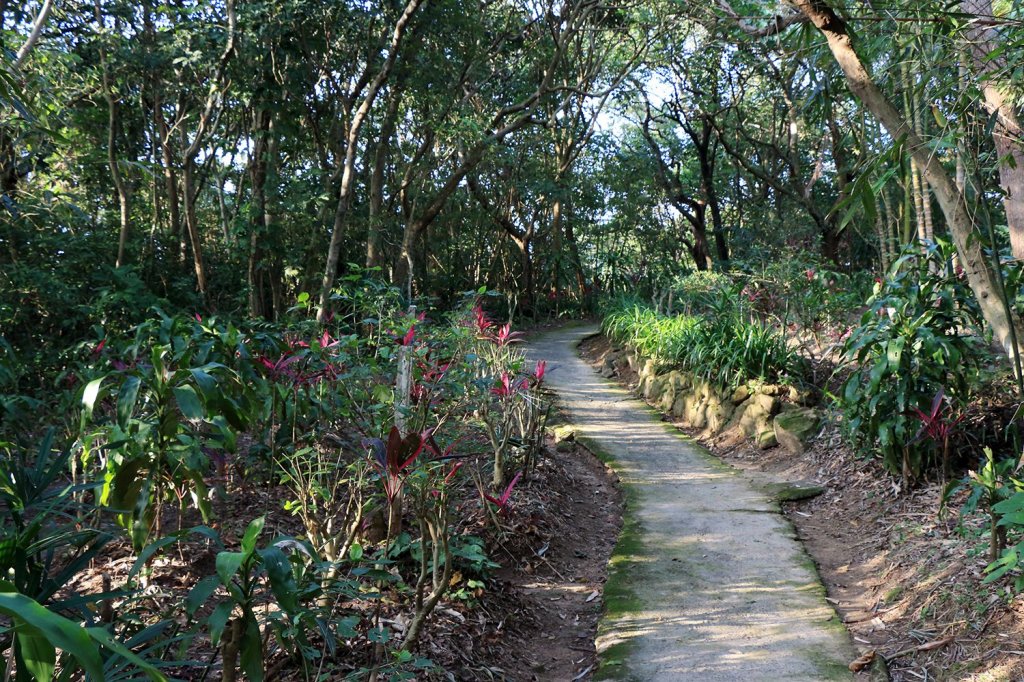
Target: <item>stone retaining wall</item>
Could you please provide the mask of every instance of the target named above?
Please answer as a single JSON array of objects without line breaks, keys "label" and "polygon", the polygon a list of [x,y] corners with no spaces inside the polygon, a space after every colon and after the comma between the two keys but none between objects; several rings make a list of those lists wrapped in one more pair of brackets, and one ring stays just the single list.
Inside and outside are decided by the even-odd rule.
[{"label": "stone retaining wall", "polygon": [[794,454],[803,453],[806,442],[820,430],[820,414],[813,408],[811,395],[794,387],[751,382],[731,391],[724,390],[691,373],[677,370],[660,371],[653,359],[640,357],[631,349],[614,349],[604,357],[601,373],[608,378],[630,369],[637,373],[639,382],[635,392],[664,413],[692,428],[701,431],[700,437],[709,438],[731,431],[753,440],[762,449],[780,445]]}]

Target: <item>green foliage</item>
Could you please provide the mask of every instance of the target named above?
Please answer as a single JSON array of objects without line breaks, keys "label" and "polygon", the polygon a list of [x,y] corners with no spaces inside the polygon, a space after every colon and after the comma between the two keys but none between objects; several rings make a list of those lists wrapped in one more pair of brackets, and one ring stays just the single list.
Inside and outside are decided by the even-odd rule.
[{"label": "green foliage", "polygon": [[737,302],[737,284],[727,275],[718,271],[695,271],[678,278],[672,285],[672,290],[675,294],[676,305],[688,314],[698,313],[724,305],[729,306]]},{"label": "green foliage", "polygon": [[81,571],[88,566],[111,537],[108,533],[84,526],[81,522],[85,508],[77,503],[74,496],[94,487],[89,485],[69,486],[65,479],[70,455],[67,451],[53,452],[54,433],[51,429],[33,454],[22,448],[1,444],[5,454],[0,459],[0,499],[4,512],[0,519],[0,572],[8,578],[18,592],[46,604]]},{"label": "green foliage", "polygon": [[951,266],[952,248],[947,242],[931,244],[924,255],[909,251],[897,260],[885,281],[877,285],[858,326],[853,330],[845,346],[846,361],[855,364],[839,395],[844,427],[856,445],[881,456],[885,466],[909,483],[923,469],[922,450],[914,441],[918,425],[913,410],[927,411],[935,395],[941,391],[958,401],[968,396],[972,374],[986,356],[983,338],[976,333],[980,328],[980,314],[971,300],[965,281]]},{"label": "green foliage", "polygon": [[53,433],[52,429],[33,454],[8,447],[0,462],[0,572],[6,578],[0,581],[0,611],[14,620],[14,652],[18,667],[17,680],[27,680],[29,675],[40,681],[52,679],[56,662],[55,647],[65,652],[75,661],[61,664],[67,670],[78,667],[94,679],[112,679],[103,671],[125,666],[136,671],[141,669],[153,680],[166,679],[155,667],[138,656],[105,629],[98,626],[82,627],[94,620],[93,608],[108,595],[58,595],[100,556],[100,551],[112,538],[110,534],[90,527],[83,522],[86,509],[75,501],[74,496],[96,486],[71,486],[64,482],[70,453],[52,451]]},{"label": "green foliage", "polygon": [[769,326],[727,312],[706,317],[691,315],[665,316],[638,304],[611,311],[604,318],[602,330],[612,341],[632,347],[640,354],[653,359],[661,365],[689,371],[713,383],[734,387],[750,380],[760,380],[775,383],[792,381],[802,373],[801,360],[787,345],[783,337]]},{"label": "green foliage", "polygon": [[[233,450],[237,431],[245,429],[251,420],[251,400],[238,372],[224,364],[231,350],[224,348],[222,335],[230,332],[164,316],[158,325],[142,325],[135,330],[135,342],[127,348],[127,361],[115,360],[115,371],[88,382],[83,392],[83,428],[81,460],[86,469],[94,467],[103,472],[99,503],[115,511],[117,522],[129,532],[135,549],[140,551],[154,532],[160,534],[160,506],[173,491],[181,505],[187,495],[206,519],[210,513],[210,493],[204,479],[212,446],[220,450]],[[108,378],[111,384],[110,399],[105,401]]]},{"label": "green foliage", "polygon": [[1024,574],[1019,573],[1024,557],[1024,538],[1021,534],[1024,530],[1024,483],[1016,481],[1015,490],[1007,497],[991,505],[991,515],[995,520],[991,532],[997,545],[1006,538],[1008,531],[1012,531],[1017,538],[1016,542],[1003,548],[999,556],[993,559],[986,569],[987,575],[983,582],[991,583],[1013,571],[1017,572],[1014,581],[1014,589],[1018,592],[1024,591]]},{"label": "green foliage", "polygon": [[[216,557],[216,575],[204,578],[192,590],[187,601],[188,611],[193,614],[204,604],[218,586],[227,593],[227,599],[219,599],[207,619],[211,640],[215,645],[219,644],[227,629],[232,628],[230,647],[235,647],[240,667],[249,680],[264,680],[264,648],[260,620],[266,621],[291,651],[308,649],[308,633],[319,625],[315,612],[304,607],[302,602],[317,596],[316,586],[299,584],[295,575],[308,576],[304,565],[312,559],[312,554],[301,543],[289,538],[280,538],[263,548],[256,547],[265,525],[265,519],[261,517],[252,521],[245,530],[238,551],[221,550]],[[264,600],[264,591],[282,611],[257,610],[257,606]]]},{"label": "green foliage", "polygon": [[861,307],[872,293],[871,273],[867,271],[841,272],[799,251],[781,258],[769,260],[763,267],[746,274],[746,290],[752,300],[752,305],[761,315],[772,315],[786,325],[793,324],[817,337],[824,332],[841,330],[848,326],[854,311]]},{"label": "green foliage", "polygon": [[[976,512],[981,512],[986,516],[989,538],[987,575],[983,582],[992,583],[1019,569],[1024,555],[1024,483],[1019,476],[1021,463],[1015,458],[996,458],[991,448],[984,447],[985,457],[976,471],[972,470],[962,479],[949,484],[943,494],[943,510],[951,497],[959,491],[968,490],[968,495],[960,511],[961,518],[960,529],[964,529],[963,520]],[[1017,591],[1024,590],[1024,576],[1017,574],[1014,580],[1014,586]],[[1014,544],[1007,545],[1007,539],[1012,535],[1015,539]]]}]

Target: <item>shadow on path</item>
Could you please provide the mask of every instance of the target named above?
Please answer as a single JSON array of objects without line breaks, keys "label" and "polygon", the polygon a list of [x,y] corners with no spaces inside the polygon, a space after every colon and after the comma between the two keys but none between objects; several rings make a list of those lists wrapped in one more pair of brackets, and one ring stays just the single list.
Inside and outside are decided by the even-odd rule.
[{"label": "shadow on path", "polygon": [[601,665],[595,679],[727,681],[809,681],[853,679],[846,665],[857,656],[846,631],[827,602],[814,566],[773,502],[712,455],[659,420],[659,416],[618,386],[601,378],[576,354],[578,342],[597,331],[595,327],[575,327],[542,334],[529,344],[530,357],[549,361],[549,384],[558,394],[582,442],[609,460],[623,482],[628,515],[612,559],[597,647]]}]

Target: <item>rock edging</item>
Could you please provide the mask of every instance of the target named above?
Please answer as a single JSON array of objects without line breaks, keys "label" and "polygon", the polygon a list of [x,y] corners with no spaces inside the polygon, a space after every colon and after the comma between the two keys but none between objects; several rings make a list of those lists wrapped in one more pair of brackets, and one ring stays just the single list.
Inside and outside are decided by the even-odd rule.
[{"label": "rock edging", "polygon": [[700,431],[699,438],[707,439],[731,432],[754,441],[759,448],[765,449],[779,445],[793,454],[801,454],[809,440],[819,433],[822,422],[821,415],[815,408],[812,395],[795,387],[757,382],[749,382],[731,390],[721,388],[693,373],[674,369],[663,371],[654,359],[641,356],[631,348],[614,348],[603,357],[600,373],[603,377],[610,378],[632,371],[639,377],[634,392],[663,413],[691,428]]}]

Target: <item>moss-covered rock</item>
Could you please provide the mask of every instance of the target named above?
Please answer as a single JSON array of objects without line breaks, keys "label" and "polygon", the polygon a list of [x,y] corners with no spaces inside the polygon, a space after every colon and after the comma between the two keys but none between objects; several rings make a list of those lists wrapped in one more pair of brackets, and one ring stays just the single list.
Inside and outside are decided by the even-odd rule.
[{"label": "moss-covered rock", "polygon": [[731,400],[734,405],[738,405],[744,402],[751,396],[751,392],[749,386],[745,385],[741,385],[734,390],[731,396]]},{"label": "moss-covered rock", "polygon": [[727,395],[722,395],[719,391],[714,391],[708,398],[706,402],[705,415],[707,423],[706,428],[709,435],[716,435],[725,429],[733,413],[736,408]]},{"label": "moss-covered rock", "polygon": [[766,428],[758,433],[755,439],[757,447],[761,449],[767,449],[778,445],[778,441],[775,434],[774,430],[770,428]]},{"label": "moss-covered rock", "polygon": [[809,408],[803,407],[795,407],[782,412],[775,417],[773,422],[774,432],[778,442],[789,452],[796,454],[800,454],[805,450],[806,444],[817,432],[820,425],[820,418],[817,412]]},{"label": "moss-covered rock", "polygon": [[576,432],[575,427],[570,425],[560,425],[552,428],[552,436],[556,443],[567,441],[575,441]]},{"label": "moss-covered rock", "polygon": [[737,428],[747,437],[758,437],[763,431],[773,430],[772,418],[779,408],[779,402],[775,397],[756,393],[738,406],[728,428]]},{"label": "moss-covered rock", "polygon": [[671,412],[677,393],[682,390],[680,387],[681,383],[678,371],[674,371],[665,376],[657,406],[659,410],[664,413]]},{"label": "moss-covered rock", "polygon": [[665,382],[665,378],[661,376],[650,376],[645,383],[642,394],[645,399],[652,401],[657,401],[663,393]]},{"label": "moss-covered rock", "polygon": [[689,390],[693,385],[694,381],[694,377],[691,373],[678,371],[673,371],[670,376],[677,393],[681,391]]},{"label": "moss-covered rock", "polygon": [[676,396],[670,413],[673,419],[682,419],[685,414],[687,393],[681,391],[676,394]]},{"label": "moss-covered rock", "polygon": [[807,389],[800,389],[791,385],[788,389],[788,398],[790,402],[800,406],[812,406],[815,402],[815,398],[813,392]]}]

